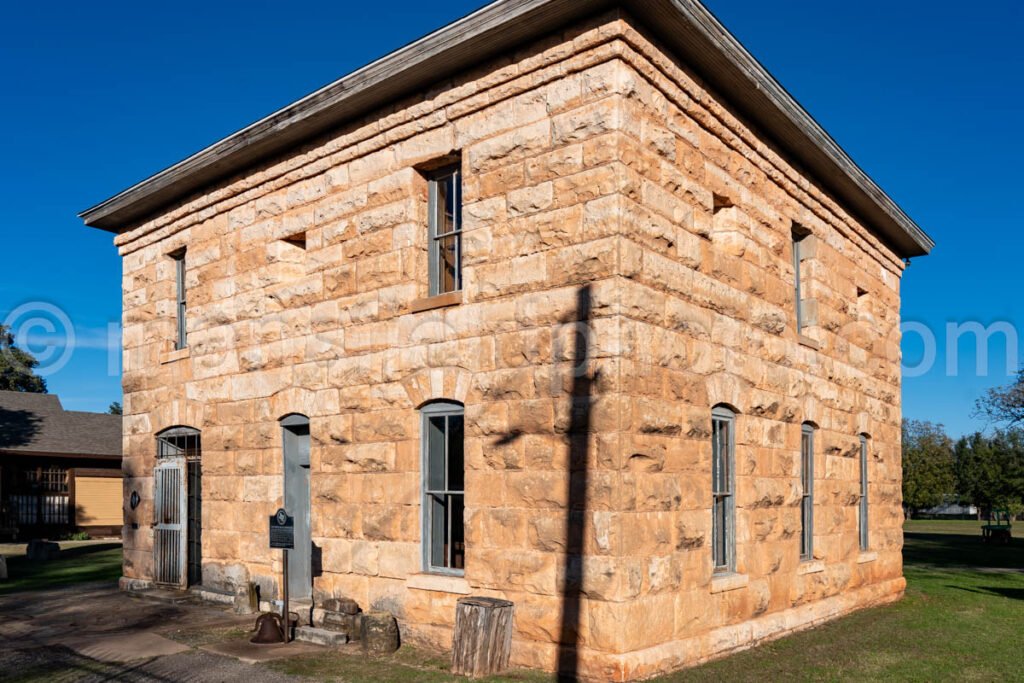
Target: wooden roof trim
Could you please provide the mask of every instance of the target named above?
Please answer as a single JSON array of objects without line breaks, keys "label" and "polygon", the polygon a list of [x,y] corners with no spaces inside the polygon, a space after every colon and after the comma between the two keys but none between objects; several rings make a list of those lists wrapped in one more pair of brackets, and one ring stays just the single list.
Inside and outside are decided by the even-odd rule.
[{"label": "wooden roof trim", "polygon": [[317,135],[501,53],[616,5],[626,9],[774,142],[903,258],[928,254],[935,242],[869,177],[698,0],[499,0],[354,72],[293,103],[79,214],[87,225],[120,233],[155,215],[167,206],[273,155],[292,149]]}]

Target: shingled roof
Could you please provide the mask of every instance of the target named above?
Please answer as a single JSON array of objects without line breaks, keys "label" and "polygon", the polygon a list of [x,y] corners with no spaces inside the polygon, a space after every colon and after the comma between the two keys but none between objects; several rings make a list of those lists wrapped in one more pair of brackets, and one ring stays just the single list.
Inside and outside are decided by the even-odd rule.
[{"label": "shingled roof", "polygon": [[4,391],[0,391],[0,453],[121,458],[122,452],[122,416],[65,410],[57,395]]}]

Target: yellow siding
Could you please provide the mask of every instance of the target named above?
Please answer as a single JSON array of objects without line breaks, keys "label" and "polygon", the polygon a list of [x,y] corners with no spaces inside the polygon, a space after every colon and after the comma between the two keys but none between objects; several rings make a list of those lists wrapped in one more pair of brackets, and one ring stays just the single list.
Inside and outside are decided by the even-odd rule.
[{"label": "yellow siding", "polygon": [[75,480],[75,492],[76,526],[121,526],[123,522],[122,517],[122,478],[77,476]]}]

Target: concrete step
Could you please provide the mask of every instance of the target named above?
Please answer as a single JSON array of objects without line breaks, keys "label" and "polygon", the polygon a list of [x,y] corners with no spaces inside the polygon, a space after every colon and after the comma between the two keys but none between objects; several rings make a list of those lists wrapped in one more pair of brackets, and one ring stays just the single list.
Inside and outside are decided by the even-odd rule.
[{"label": "concrete step", "polygon": [[295,629],[295,640],[330,647],[339,647],[348,644],[348,638],[345,634],[309,626],[300,626]]},{"label": "concrete step", "polygon": [[203,601],[229,605],[233,605],[235,598],[234,594],[225,591],[208,588],[201,586],[194,586],[189,589],[189,593],[197,597]]}]

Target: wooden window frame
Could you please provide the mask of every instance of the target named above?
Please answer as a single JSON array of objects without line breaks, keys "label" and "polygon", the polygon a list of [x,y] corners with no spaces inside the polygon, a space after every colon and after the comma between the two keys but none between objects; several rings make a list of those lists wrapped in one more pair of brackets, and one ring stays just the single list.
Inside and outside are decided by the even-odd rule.
[{"label": "wooden window frame", "polygon": [[800,475],[801,481],[801,536],[800,557],[801,561],[810,561],[814,559],[814,437],[815,429],[813,425],[806,423],[801,427]]},{"label": "wooden window frame", "polygon": [[803,305],[803,279],[801,275],[801,265],[805,258],[804,248],[807,239],[812,236],[812,232],[795,222],[792,227],[792,253],[794,273],[794,288],[796,329],[798,336],[802,334],[805,327]]},{"label": "wooden window frame", "polygon": [[[427,173],[428,188],[428,274],[429,279],[428,296],[432,297],[461,291],[463,287],[462,270],[462,197],[461,164],[457,162],[434,170]],[[440,199],[439,187],[450,180],[453,197],[452,230],[439,234],[438,230],[442,223],[441,214],[444,208]],[[442,252],[441,244],[446,238],[454,241],[455,258],[453,284],[452,288],[446,288],[443,283]]]},{"label": "wooden window frame", "polygon": [[727,407],[715,407],[712,411],[712,533],[712,549],[713,569],[715,573],[731,573],[736,571],[735,528],[735,439],[736,413]]},{"label": "wooden window frame", "polygon": [[869,492],[868,462],[869,436],[862,434],[860,438],[860,493],[858,523],[859,545],[861,551],[868,551],[870,547],[870,537],[868,524],[869,520]]},{"label": "wooden window frame", "polygon": [[182,350],[188,348],[187,337],[186,312],[187,306],[186,275],[186,250],[182,249],[171,254],[171,258],[175,261],[176,294],[175,299],[176,315],[175,350]]},{"label": "wooden window frame", "polygon": [[[451,480],[452,464],[449,460],[450,448],[449,436],[450,418],[455,417],[462,419],[464,428],[464,407],[457,402],[440,401],[424,406],[421,410],[422,489],[421,506],[421,536],[423,572],[453,576],[464,576],[465,552],[465,482],[464,445],[462,452],[462,488],[453,488]],[[445,418],[445,432],[443,438],[443,452],[439,456],[430,450],[430,420],[440,417]],[[443,458],[444,486],[440,488],[431,488],[431,466],[437,456]],[[434,563],[435,548],[435,537],[439,528],[448,541],[443,564]],[[456,540],[453,531],[453,519],[452,508],[456,500],[460,503],[463,514],[461,540]],[[434,516],[434,503],[440,499],[445,515],[442,527],[436,527]],[[462,552],[462,566],[456,566],[456,559],[459,544]]]}]

